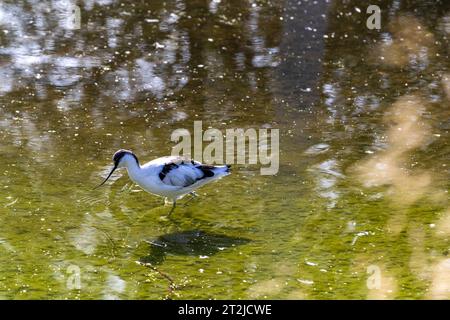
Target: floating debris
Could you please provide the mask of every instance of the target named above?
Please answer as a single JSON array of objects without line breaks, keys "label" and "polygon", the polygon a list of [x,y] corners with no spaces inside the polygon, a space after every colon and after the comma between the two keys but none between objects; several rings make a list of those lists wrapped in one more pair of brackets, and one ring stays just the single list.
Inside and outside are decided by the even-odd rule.
[{"label": "floating debris", "polygon": [[6,208],[11,206],[15,204],[15,202],[16,204],[19,198],[16,198],[16,199],[9,203],[4,206]]},{"label": "floating debris", "polygon": [[314,145],[308,148],[304,153],[307,154],[318,154],[326,152],[330,147],[330,145],[325,143],[321,143]]},{"label": "floating debris", "polygon": [[314,284],[314,281],[310,280],[302,279],[297,279],[297,281],[301,283],[306,285],[310,285]]},{"label": "floating debris", "polygon": [[365,231],[361,232],[360,232],[356,234],[352,241],[352,244],[350,245],[354,246],[359,237],[365,236],[369,235],[369,232]]}]

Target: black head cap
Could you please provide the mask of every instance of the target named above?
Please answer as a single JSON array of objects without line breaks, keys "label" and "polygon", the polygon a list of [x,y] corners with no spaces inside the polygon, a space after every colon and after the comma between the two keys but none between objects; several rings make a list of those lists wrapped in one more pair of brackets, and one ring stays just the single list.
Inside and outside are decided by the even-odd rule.
[{"label": "black head cap", "polygon": [[127,154],[132,155],[135,159],[138,164],[138,160],[136,156],[132,151],[123,149],[119,149],[113,156],[113,161],[116,166],[117,166],[122,158]]},{"label": "black head cap", "polygon": [[137,164],[139,164],[137,157],[135,156],[133,152],[128,150],[120,149],[113,155],[114,166],[108,175],[102,183],[95,188],[97,188],[103,185],[110,177],[113,173],[118,167],[120,160],[127,154],[129,154],[133,156],[136,161]]}]

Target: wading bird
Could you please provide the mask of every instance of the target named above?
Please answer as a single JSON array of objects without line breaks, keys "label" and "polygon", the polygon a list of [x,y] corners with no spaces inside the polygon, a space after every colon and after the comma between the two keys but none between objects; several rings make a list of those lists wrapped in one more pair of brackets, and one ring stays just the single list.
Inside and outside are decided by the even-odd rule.
[{"label": "wading bird", "polygon": [[136,155],[132,151],[120,149],[116,152],[113,157],[114,166],[106,178],[97,188],[103,185],[117,168],[126,168],[129,176],[132,181],[148,192],[165,198],[172,201],[173,204],[168,216],[173,212],[176,206],[176,201],[185,195],[190,194],[196,196],[194,190],[204,185],[209,182],[216,180],[230,173],[230,165],[219,166],[215,166],[203,164],[197,161],[178,156],[170,156],[158,158],[147,163],[141,166]]}]

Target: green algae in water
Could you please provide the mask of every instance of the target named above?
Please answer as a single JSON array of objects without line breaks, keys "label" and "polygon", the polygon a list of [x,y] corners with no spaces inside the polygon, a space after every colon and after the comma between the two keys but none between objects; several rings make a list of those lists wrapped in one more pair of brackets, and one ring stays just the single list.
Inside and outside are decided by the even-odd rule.
[{"label": "green algae in water", "polygon": [[[110,5],[80,3],[82,21],[90,21],[79,30],[61,28],[56,16],[19,0],[0,9],[18,22],[2,26],[0,62],[0,147],[2,158],[0,165],[0,299],[402,299],[449,298],[449,243],[449,123],[450,76],[448,70],[448,4],[434,1],[410,1],[395,7],[387,1],[380,2],[383,24],[379,32],[364,27],[364,5],[359,0],[306,3],[260,1],[255,5],[237,0],[208,5],[201,1],[154,1],[146,3],[112,1]],[[130,148],[144,161],[171,153],[170,135],[174,129],[191,128],[195,120],[202,120],[205,128],[280,128],[280,170],[276,176],[260,176],[258,166],[234,165],[232,175],[199,190],[200,198],[177,210],[170,221],[164,217],[169,208],[162,206],[162,200],[139,190],[122,172],[113,175],[114,182],[102,189],[92,190],[109,167],[113,152],[122,147]],[[29,26],[27,17],[37,13],[42,17]]]}]

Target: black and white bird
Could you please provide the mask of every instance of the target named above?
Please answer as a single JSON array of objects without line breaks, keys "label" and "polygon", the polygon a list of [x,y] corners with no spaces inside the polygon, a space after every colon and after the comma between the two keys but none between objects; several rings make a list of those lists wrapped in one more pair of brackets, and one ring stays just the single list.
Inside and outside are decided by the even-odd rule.
[{"label": "black and white bird", "polygon": [[117,168],[126,168],[129,176],[132,181],[149,193],[163,197],[173,202],[169,215],[173,212],[176,206],[176,201],[180,199],[187,194],[196,195],[194,190],[212,181],[222,178],[230,173],[230,165],[218,166],[207,165],[187,158],[179,156],[170,156],[158,158],[147,163],[141,166],[137,157],[132,151],[121,149],[116,152],[113,157],[114,166],[106,178],[98,187],[102,186]]}]

